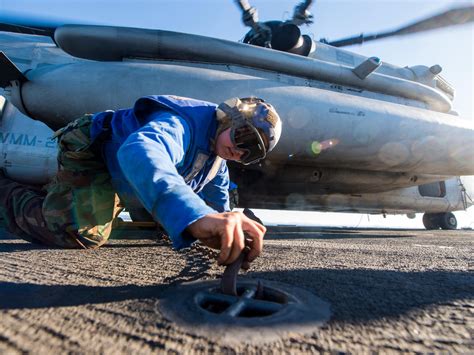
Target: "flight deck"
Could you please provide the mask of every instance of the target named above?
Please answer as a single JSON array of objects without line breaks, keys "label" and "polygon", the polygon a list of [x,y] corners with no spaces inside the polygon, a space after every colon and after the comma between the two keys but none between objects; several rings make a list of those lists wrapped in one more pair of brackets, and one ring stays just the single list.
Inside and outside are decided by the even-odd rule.
[{"label": "flight deck", "polygon": [[[141,353],[239,352],[254,353],[272,350],[276,352],[381,352],[392,351],[468,353],[473,351],[474,273],[474,232],[470,230],[445,231],[360,229],[279,226],[269,228],[264,253],[253,265],[252,270],[238,277],[247,282],[258,279],[269,285],[287,285],[286,289],[297,288],[313,295],[330,308],[330,317],[302,333],[296,332],[274,338],[265,343],[221,340],[203,334],[175,322],[162,312],[161,303],[175,287],[202,282],[217,282],[225,269],[214,263],[215,253],[199,245],[179,252],[171,250],[169,241],[158,237],[153,230],[122,229],[106,246],[96,250],[71,250],[49,249],[22,241],[0,230],[0,353],[33,352],[40,354],[68,352]],[[265,334],[271,334],[271,328],[265,328]],[[293,320],[288,328],[298,323]]]}]

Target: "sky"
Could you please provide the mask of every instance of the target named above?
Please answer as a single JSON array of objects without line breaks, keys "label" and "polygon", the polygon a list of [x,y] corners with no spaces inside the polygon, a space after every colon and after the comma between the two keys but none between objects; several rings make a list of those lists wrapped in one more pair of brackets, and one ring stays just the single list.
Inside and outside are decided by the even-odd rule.
[{"label": "sky", "polygon": [[[100,24],[162,29],[203,35],[238,41],[248,31],[241,22],[241,12],[233,0],[89,0],[41,0],[0,0],[0,13],[28,17],[43,17],[49,21]],[[350,46],[345,48],[367,56],[377,56],[383,61],[402,66],[441,64],[443,70],[442,75],[457,89],[454,107],[463,119],[474,120],[474,26],[470,24],[413,35],[380,40],[362,45]],[[362,0],[358,1],[338,0],[315,0],[311,9],[315,17],[314,24],[302,27],[302,32],[310,35],[315,39],[326,38],[334,40],[364,32],[368,34],[397,28],[414,21],[454,7],[472,4],[472,1],[450,0]],[[249,0],[250,4],[258,9],[260,20],[284,20],[290,18],[294,7],[300,1],[276,0]],[[421,214],[414,220],[409,220],[405,217],[389,216],[385,219],[373,216],[344,214],[348,226],[392,226],[421,228]],[[315,225],[321,220],[341,220],[341,214],[297,214],[293,212],[285,214],[267,211],[259,211],[266,221],[292,224],[303,216],[304,221]],[[474,212],[472,207],[469,212],[456,212],[460,226],[474,227]]]}]

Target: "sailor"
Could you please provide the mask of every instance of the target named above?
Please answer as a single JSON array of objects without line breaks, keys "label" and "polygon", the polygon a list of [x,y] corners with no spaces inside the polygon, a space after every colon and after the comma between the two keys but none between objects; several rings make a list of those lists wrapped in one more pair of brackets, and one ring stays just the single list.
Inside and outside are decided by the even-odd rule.
[{"label": "sailor", "polygon": [[72,122],[55,133],[59,149],[58,156],[59,170],[53,180],[41,189],[17,183],[4,177],[0,178],[0,211],[9,231],[29,241],[65,248],[95,248],[104,244],[110,236],[113,221],[125,206],[137,204],[144,207],[166,230],[176,249],[188,247],[197,239],[206,246],[220,250],[218,264],[227,265],[236,260],[244,248],[249,248],[244,269],[261,253],[265,226],[238,212],[231,212],[229,205],[229,176],[226,159],[250,165],[261,160],[276,146],[281,134],[281,121],[274,107],[260,98],[229,99],[217,106],[213,103],[175,96],[149,96],[138,99],[132,108],[86,115]]}]

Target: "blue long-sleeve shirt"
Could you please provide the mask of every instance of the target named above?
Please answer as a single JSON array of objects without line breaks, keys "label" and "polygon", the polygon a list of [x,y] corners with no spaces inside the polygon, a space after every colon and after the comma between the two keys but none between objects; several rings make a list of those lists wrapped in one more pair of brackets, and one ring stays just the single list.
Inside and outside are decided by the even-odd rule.
[{"label": "blue long-sleeve shirt", "polygon": [[103,120],[108,115],[112,115],[109,138],[103,143],[103,154],[112,178],[113,185],[126,205],[139,201],[155,219],[162,224],[170,236],[176,249],[188,246],[195,240],[190,235],[184,232],[187,226],[208,214],[229,210],[228,194],[229,178],[226,163],[222,160],[215,176],[206,184],[216,157],[211,145],[217,128],[217,122],[209,109],[202,111],[193,118],[185,117],[170,110],[158,109],[147,115],[147,123],[141,125],[135,114],[136,109],[96,114],[92,130],[92,136],[98,136],[102,130]]}]

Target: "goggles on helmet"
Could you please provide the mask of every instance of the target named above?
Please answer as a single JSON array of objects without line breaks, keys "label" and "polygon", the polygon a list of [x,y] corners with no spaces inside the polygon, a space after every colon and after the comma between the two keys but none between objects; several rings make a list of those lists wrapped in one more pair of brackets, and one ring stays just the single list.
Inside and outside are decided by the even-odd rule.
[{"label": "goggles on helmet", "polygon": [[263,99],[252,97],[247,98],[237,99],[237,104],[234,104],[225,102],[219,105],[219,109],[229,117],[232,123],[231,126],[230,137],[235,148],[243,152],[243,154],[240,159],[240,163],[247,165],[255,163],[266,157],[267,152],[272,149],[271,143],[266,136],[268,130],[270,134],[270,141],[274,136],[271,124],[264,119],[268,113],[268,107],[265,105],[259,105],[265,102]]},{"label": "goggles on helmet", "polygon": [[250,124],[246,122],[241,122],[237,125],[233,125],[231,129],[230,135],[232,142],[238,150],[243,151],[243,155],[240,159],[240,162],[245,165],[256,163],[260,160],[265,158],[266,154],[266,150],[264,142],[257,129]]}]

